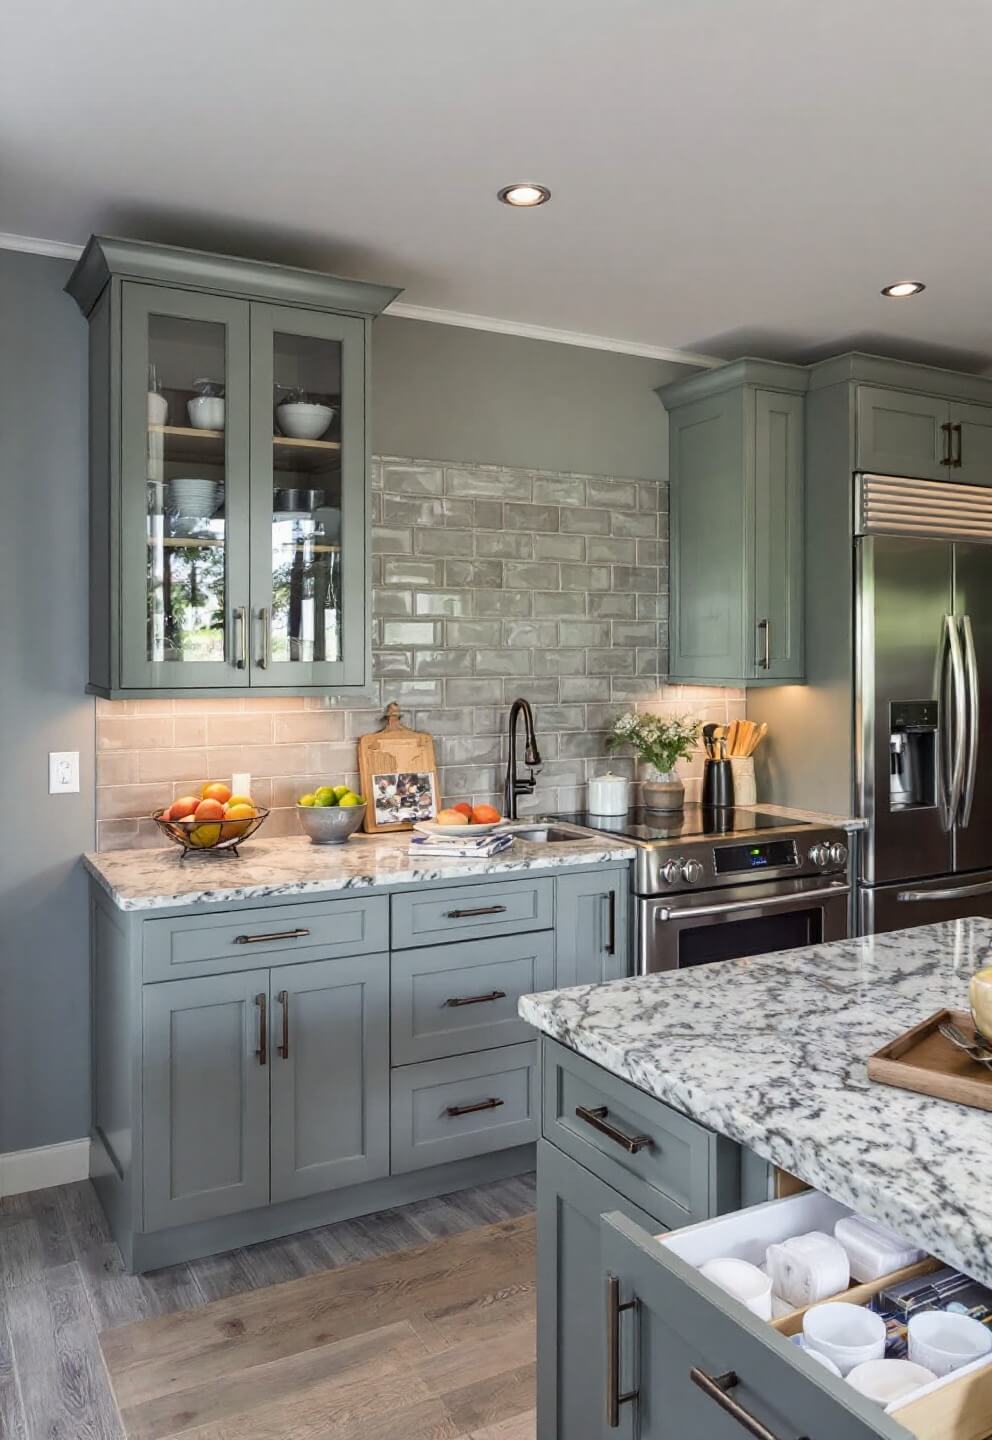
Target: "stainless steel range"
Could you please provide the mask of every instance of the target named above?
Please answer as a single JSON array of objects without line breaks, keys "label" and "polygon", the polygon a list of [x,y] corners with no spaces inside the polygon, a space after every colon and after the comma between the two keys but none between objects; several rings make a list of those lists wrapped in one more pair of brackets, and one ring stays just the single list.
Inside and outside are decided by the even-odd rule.
[{"label": "stainless steel range", "polygon": [[849,932],[848,835],[841,829],[784,818],[758,810],[711,810],[691,804],[674,816],[638,808],[613,818],[583,812],[557,816],[558,821],[623,838],[638,850],[633,870],[638,972],[648,973],[846,938]]}]

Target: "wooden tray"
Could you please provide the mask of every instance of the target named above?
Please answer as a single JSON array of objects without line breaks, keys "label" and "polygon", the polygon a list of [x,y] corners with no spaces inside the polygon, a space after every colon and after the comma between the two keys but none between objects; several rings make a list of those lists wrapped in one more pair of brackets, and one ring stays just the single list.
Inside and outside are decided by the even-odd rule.
[{"label": "wooden tray", "polygon": [[992,1110],[992,1072],[974,1060],[939,1033],[938,1026],[950,1019],[970,1038],[975,1034],[975,1027],[969,1012],[944,1009],[936,1013],[882,1048],[869,1058],[867,1065],[869,1078],[875,1081],[987,1110]]},{"label": "wooden tray", "polygon": [[413,815],[392,821],[386,819],[385,809],[376,805],[378,785],[377,776],[391,782],[401,776],[417,775],[429,786],[432,798],[429,815],[421,815],[422,819],[433,819],[441,805],[441,801],[433,740],[430,734],[411,730],[400,723],[400,709],[394,701],[387,706],[384,729],[362,736],[358,743],[358,755],[362,792],[367,802],[364,827],[370,834],[414,828]]}]

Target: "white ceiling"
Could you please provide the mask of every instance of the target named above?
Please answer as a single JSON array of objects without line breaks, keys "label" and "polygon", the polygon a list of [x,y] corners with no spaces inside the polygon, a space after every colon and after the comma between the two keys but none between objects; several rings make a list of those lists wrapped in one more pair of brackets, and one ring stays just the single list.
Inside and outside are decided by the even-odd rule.
[{"label": "white ceiling", "polygon": [[[287,0],[5,0],[0,66],[0,231],[80,243],[93,230],[266,256],[405,286],[404,302],[623,340],[635,347],[669,346],[724,356],[752,353],[804,360],[855,346],[980,369],[992,364],[992,187],[989,182],[991,11],[989,0]],[[552,204],[527,213],[498,205],[494,191],[517,178],[550,185]],[[901,278],[924,279],[927,292],[908,302],[883,301],[879,286]]]}]

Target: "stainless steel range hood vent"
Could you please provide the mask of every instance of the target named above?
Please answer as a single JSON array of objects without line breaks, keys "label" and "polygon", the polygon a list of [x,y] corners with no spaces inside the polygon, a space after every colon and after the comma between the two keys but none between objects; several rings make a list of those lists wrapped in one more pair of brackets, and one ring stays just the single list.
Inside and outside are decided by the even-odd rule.
[{"label": "stainless steel range hood vent", "polygon": [[992,541],[992,488],[977,486],[864,473],[856,476],[855,505],[855,532],[860,535],[881,534]]}]

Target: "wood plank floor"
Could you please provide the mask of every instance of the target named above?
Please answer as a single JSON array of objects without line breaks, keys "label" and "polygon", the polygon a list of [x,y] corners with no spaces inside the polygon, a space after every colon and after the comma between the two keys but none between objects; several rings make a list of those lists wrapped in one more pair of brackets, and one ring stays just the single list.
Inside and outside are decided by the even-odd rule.
[{"label": "wood plank floor", "polygon": [[[483,1227],[531,1215],[534,1205],[534,1177],[525,1175],[136,1277],[126,1275],[91,1186],[86,1182],[0,1200],[0,1436],[5,1440],[124,1440],[125,1432],[114,1401],[100,1346],[99,1333],[187,1310],[205,1312],[213,1303],[258,1298],[258,1292],[310,1276],[323,1276],[359,1262],[399,1255],[432,1240],[469,1234]],[[432,1394],[418,1401],[398,1432],[353,1402],[362,1419],[347,1422],[369,1440],[454,1440],[470,1421],[483,1440],[533,1440],[533,1414],[478,1422],[492,1407],[483,1390],[452,1401],[459,1418],[438,1420],[440,1399]],[[408,1323],[415,1337],[390,1333],[382,1348],[395,1372],[403,1363],[404,1344],[437,1355],[455,1348],[465,1323],[456,1303],[448,1315],[442,1303],[416,1321],[397,1319],[380,1292],[389,1289],[378,1275],[379,1331]],[[294,1409],[293,1429],[284,1414],[225,1430],[219,1420],[201,1435],[186,1428],[191,1440],[214,1440],[236,1434],[252,1440],[265,1436],[350,1439],[350,1432],[317,1428]],[[482,1294],[467,1305],[477,1340],[491,1317],[526,1317],[530,1296],[510,1285],[511,1294]],[[362,1337],[350,1331],[341,1338],[354,1348],[338,1352],[332,1373],[345,1376],[351,1354],[357,1377],[370,1352],[361,1353]],[[276,1355],[276,1363],[300,1366],[300,1380],[285,1380],[294,1398],[311,1392],[305,1350],[297,1358]],[[440,1383],[434,1373],[417,1381],[424,1389]],[[470,1378],[486,1385],[481,1370]],[[509,1243],[517,1247],[525,1242],[517,1235]],[[373,1394],[381,1375],[375,1366]]]},{"label": "wood plank floor", "polygon": [[433,1439],[534,1437],[534,1220],[527,1216],[472,1230],[412,1249],[104,1332],[100,1339],[128,1440],[274,1440],[278,1436],[321,1437],[337,1440],[371,1436],[402,1440],[423,1435]]}]

